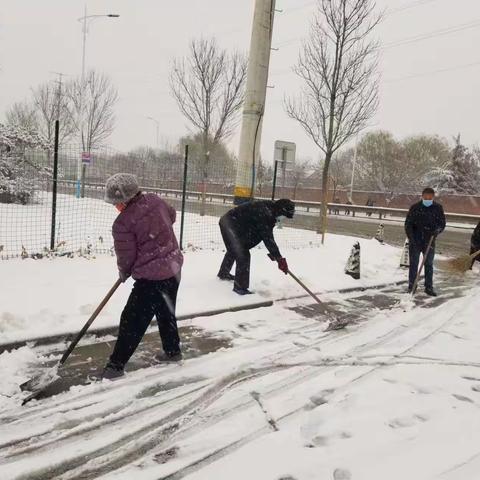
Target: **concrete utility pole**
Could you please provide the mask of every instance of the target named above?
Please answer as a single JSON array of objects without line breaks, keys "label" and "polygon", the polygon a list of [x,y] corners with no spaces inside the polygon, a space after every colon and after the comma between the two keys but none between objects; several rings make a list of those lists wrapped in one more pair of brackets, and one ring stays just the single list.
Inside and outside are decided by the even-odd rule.
[{"label": "concrete utility pole", "polygon": [[235,198],[235,204],[240,204],[253,198],[255,186],[255,170],[258,164],[259,152],[261,141],[262,123],[265,106],[274,18],[275,8],[275,0],[255,0],[255,6],[247,75],[246,93],[243,113],[237,174],[234,194]]}]

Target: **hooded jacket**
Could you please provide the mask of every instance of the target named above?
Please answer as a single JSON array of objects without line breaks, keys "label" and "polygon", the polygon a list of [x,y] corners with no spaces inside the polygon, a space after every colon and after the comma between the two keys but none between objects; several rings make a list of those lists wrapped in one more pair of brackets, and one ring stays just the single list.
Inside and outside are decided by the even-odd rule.
[{"label": "hooded jacket", "polygon": [[183,256],[180,250],[173,228],[176,217],[176,211],[158,196],[152,193],[145,194],[139,193],[128,203],[126,209],[119,214],[114,223],[112,229],[118,268],[126,276],[130,275],[136,280],[142,279],[151,280],[164,280],[175,276],[180,272],[183,262]]},{"label": "hooded jacket", "polygon": [[293,216],[294,208],[293,202],[286,200],[279,200],[277,201],[254,201],[242,204],[226,213],[220,220],[220,226],[228,231],[239,243],[244,249],[250,249],[256,246],[262,241],[270,254],[274,259],[283,258],[275,241],[273,231],[279,216],[285,216],[289,217]]}]

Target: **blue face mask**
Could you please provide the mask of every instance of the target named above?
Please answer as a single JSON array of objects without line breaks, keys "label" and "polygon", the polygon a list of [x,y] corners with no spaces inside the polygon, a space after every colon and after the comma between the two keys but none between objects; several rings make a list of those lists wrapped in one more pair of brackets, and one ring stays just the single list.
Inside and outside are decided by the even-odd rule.
[{"label": "blue face mask", "polygon": [[423,199],[422,202],[425,207],[431,207],[433,204],[433,200],[427,200]]}]

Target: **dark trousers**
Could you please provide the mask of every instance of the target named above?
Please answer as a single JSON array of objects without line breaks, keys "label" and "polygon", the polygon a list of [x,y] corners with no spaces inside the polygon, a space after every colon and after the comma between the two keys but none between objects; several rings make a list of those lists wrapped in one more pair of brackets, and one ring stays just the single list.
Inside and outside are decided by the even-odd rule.
[{"label": "dark trousers", "polygon": [[[426,245],[422,246],[418,246],[414,244],[410,243],[409,248],[410,261],[409,278],[409,286],[413,287],[418,271],[420,260],[420,255],[426,253],[427,247]],[[433,266],[435,254],[435,248],[436,247],[432,246],[426,259],[425,264],[425,289],[433,289]]]},{"label": "dark trousers", "polygon": [[180,276],[161,281],[141,280],[136,281],[121,316],[118,338],[109,362],[116,368],[123,368],[135,351],[144,335],[154,316],[156,317],[163,348],[166,354],[172,354],[180,352],[180,342],[175,313],[177,294],[179,286]]},{"label": "dark trousers", "polygon": [[220,228],[223,240],[226,248],[226,252],[218,274],[219,277],[229,274],[235,262],[236,265],[234,287],[241,289],[249,289],[250,269],[250,262],[251,258],[249,250],[238,241],[232,229],[228,223],[222,221],[220,224]]}]

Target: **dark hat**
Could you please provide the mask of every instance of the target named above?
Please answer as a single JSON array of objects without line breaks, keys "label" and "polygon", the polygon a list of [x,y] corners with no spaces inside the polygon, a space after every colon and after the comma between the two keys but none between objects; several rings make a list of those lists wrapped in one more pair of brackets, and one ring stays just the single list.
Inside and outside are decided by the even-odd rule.
[{"label": "dark hat", "polygon": [[277,217],[280,216],[284,216],[291,219],[294,215],[295,211],[295,203],[288,199],[281,199],[276,201],[275,200],[274,206],[275,210],[275,214]]}]

